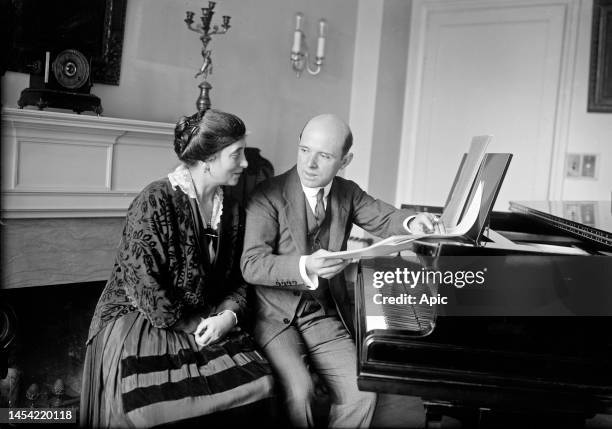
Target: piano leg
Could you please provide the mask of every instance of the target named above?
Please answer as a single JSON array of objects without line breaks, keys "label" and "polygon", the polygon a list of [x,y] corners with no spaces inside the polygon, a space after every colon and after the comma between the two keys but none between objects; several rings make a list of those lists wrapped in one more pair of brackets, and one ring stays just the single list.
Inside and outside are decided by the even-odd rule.
[{"label": "piano leg", "polygon": [[442,427],[442,415],[430,415],[428,412],[426,418],[426,423],[425,428],[428,429],[441,429]]}]

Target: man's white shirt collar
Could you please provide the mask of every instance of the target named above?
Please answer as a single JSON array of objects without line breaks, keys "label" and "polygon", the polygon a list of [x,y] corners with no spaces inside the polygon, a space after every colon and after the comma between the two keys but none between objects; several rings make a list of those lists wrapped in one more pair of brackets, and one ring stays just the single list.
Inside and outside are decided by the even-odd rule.
[{"label": "man's white shirt collar", "polygon": [[[314,198],[316,202],[316,199],[317,195],[321,187],[311,188],[312,187],[307,187],[302,184],[301,185],[304,193],[308,199]],[[333,179],[331,182],[324,187],[323,186],[324,192],[324,199],[325,197],[326,199],[329,194],[333,181]]]}]

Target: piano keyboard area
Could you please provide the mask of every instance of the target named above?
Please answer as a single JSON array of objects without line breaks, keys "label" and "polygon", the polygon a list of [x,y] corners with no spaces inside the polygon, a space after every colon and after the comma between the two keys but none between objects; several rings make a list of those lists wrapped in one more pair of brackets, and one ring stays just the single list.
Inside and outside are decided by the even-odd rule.
[{"label": "piano keyboard area", "polygon": [[[385,284],[379,288],[373,287],[374,273],[374,268],[368,265],[368,261],[362,260],[362,281],[359,285],[364,298],[365,318],[366,331],[381,330],[400,330],[417,337],[428,335],[434,330],[436,318],[436,305],[418,304],[420,298],[424,293],[428,296],[437,296],[437,285],[418,284],[414,287],[405,284],[391,283]],[[415,297],[415,303],[410,305],[407,301],[409,295]],[[395,258],[394,262],[390,265],[389,270],[394,269],[398,266]],[[389,303],[389,298],[395,299],[395,303]],[[381,271],[381,266],[377,264],[377,270]],[[401,265],[405,265],[404,260]]]}]

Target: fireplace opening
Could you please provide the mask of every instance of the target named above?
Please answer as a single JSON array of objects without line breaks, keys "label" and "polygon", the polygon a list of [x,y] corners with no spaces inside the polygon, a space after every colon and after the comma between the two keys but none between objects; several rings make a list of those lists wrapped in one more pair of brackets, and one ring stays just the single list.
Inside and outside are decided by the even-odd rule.
[{"label": "fireplace opening", "polygon": [[91,319],[98,299],[105,284],[104,280],[93,282],[9,289],[0,290],[2,306],[15,314],[2,318],[2,326],[0,332],[9,336],[14,333],[14,337],[3,351],[0,376],[0,407],[33,407],[38,408],[55,407],[78,407],[81,388],[82,372],[86,348],[85,344]]}]

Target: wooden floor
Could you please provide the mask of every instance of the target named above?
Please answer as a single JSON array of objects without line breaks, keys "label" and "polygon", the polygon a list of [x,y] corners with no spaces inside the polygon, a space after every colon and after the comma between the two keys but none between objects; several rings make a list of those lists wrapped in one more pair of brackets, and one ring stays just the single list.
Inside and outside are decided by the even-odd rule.
[{"label": "wooden floor", "polygon": [[425,423],[425,411],[421,399],[415,397],[396,395],[379,395],[377,406],[372,423],[372,428],[423,428]]},{"label": "wooden floor", "polygon": [[[425,411],[421,399],[415,397],[396,395],[380,395],[372,424],[372,428],[402,428],[409,429],[424,428],[425,422]],[[608,429],[612,428],[612,415],[600,415],[586,421],[585,429]],[[461,428],[461,424],[457,421],[449,418],[444,418],[441,426],[445,429]],[[527,421],[525,427],[529,427]]]}]

